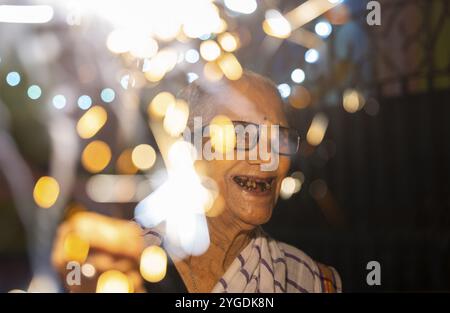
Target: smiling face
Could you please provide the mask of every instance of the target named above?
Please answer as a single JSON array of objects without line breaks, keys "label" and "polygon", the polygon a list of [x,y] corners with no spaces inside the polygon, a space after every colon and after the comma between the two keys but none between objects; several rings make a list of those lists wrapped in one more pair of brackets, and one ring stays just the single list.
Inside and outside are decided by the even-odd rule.
[{"label": "smiling face", "polygon": [[[272,160],[263,161],[259,157],[255,160],[235,160],[223,160],[201,161],[205,174],[216,181],[222,201],[216,201],[215,206],[223,206],[225,211],[221,214],[231,215],[234,220],[244,227],[250,228],[267,222],[270,218],[278,197],[282,179],[286,176],[290,165],[290,158],[280,155],[277,167],[270,171],[261,170],[261,164]],[[231,82],[223,89],[214,91],[214,95],[209,97],[209,102],[201,105],[210,107],[202,110],[203,123],[207,124],[215,115],[224,115],[233,121],[242,121],[254,123],[260,125],[278,125],[287,127],[287,120],[282,108],[282,103],[275,88],[263,78],[254,74],[246,74],[239,81]]]}]

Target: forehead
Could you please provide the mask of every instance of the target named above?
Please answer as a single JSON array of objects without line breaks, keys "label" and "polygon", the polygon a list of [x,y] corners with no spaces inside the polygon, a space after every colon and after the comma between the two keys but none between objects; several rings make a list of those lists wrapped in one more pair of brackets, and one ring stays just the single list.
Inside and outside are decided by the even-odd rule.
[{"label": "forehead", "polygon": [[213,111],[216,114],[223,114],[233,120],[240,120],[259,124],[266,123],[287,126],[287,122],[285,114],[282,107],[283,105],[277,93],[273,86],[266,82],[246,77],[238,81],[231,82],[224,87],[214,93],[211,104],[215,107]]}]

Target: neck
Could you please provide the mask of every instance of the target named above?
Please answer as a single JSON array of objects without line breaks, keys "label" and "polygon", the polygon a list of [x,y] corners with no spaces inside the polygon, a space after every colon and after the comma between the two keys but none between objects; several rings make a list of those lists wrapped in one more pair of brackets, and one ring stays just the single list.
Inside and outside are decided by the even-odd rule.
[{"label": "neck", "polygon": [[255,226],[246,224],[236,219],[226,208],[219,217],[208,218],[208,222],[210,238],[210,245],[207,251],[203,254],[199,256],[192,256],[176,264],[175,264],[190,292],[210,292],[234,260],[239,254],[248,244],[251,240]]}]

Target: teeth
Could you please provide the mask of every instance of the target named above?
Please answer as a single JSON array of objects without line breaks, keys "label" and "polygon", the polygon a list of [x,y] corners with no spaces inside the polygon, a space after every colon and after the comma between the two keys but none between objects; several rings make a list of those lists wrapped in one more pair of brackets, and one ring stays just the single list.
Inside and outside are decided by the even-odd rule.
[{"label": "teeth", "polygon": [[254,191],[257,189],[261,190],[263,192],[271,189],[271,185],[272,179],[260,180],[255,180],[248,177],[242,176],[234,176],[234,181],[240,186],[246,190],[250,191]]}]

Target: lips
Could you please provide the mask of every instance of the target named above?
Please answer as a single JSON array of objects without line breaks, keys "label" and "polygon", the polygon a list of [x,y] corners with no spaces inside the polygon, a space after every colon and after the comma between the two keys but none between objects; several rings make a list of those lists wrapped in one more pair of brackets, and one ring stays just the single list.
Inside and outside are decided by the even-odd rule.
[{"label": "lips", "polygon": [[242,189],[250,193],[257,194],[267,194],[271,193],[273,187],[274,177],[270,177],[266,178],[251,176],[239,175],[233,176],[233,181]]}]

